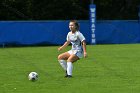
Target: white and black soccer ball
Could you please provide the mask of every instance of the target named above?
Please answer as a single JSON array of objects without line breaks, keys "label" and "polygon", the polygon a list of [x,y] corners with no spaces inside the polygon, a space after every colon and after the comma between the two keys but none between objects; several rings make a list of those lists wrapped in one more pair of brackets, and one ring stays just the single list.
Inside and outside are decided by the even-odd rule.
[{"label": "white and black soccer ball", "polygon": [[38,73],[36,72],[30,72],[28,76],[28,78],[30,81],[34,81],[38,80]]}]

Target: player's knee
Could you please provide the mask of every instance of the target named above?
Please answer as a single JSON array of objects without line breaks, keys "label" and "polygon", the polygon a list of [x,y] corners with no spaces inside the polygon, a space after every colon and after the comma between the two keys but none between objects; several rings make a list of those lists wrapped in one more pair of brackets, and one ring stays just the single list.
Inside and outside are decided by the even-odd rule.
[{"label": "player's knee", "polygon": [[60,56],[59,54],[57,59],[60,60],[61,60],[61,54]]},{"label": "player's knee", "polygon": [[63,60],[64,59],[63,55],[59,54],[61,55],[58,55],[58,60]]}]

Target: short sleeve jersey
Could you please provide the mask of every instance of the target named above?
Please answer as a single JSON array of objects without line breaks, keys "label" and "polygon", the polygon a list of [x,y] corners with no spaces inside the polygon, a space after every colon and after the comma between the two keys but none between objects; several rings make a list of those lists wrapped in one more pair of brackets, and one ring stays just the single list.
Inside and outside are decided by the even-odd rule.
[{"label": "short sleeve jersey", "polygon": [[69,32],[67,35],[67,41],[70,41],[72,45],[72,50],[77,50],[82,51],[82,47],[81,43],[84,39],[85,41],[85,38],[81,32],[79,31],[74,32],[76,33]]}]

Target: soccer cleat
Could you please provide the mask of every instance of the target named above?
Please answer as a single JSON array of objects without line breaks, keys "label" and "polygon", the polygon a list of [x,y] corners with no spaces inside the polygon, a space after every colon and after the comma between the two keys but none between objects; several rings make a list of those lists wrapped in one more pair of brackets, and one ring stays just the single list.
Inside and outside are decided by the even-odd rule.
[{"label": "soccer cleat", "polygon": [[66,73],[65,78],[71,78],[72,76],[67,74],[67,70]]},{"label": "soccer cleat", "polygon": [[65,76],[65,77],[69,76],[67,74],[67,70]]},{"label": "soccer cleat", "polygon": [[66,75],[65,78],[72,78],[72,76],[70,75]]},{"label": "soccer cleat", "polygon": [[71,75],[67,75],[67,78],[72,78],[72,76]]}]

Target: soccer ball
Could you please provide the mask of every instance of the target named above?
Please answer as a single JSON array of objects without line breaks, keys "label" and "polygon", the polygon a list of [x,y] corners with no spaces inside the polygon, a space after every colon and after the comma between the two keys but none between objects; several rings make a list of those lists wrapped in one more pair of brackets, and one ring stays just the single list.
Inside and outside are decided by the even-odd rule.
[{"label": "soccer ball", "polygon": [[38,80],[38,76],[37,72],[30,72],[28,76],[28,78],[30,81],[34,81]]}]

